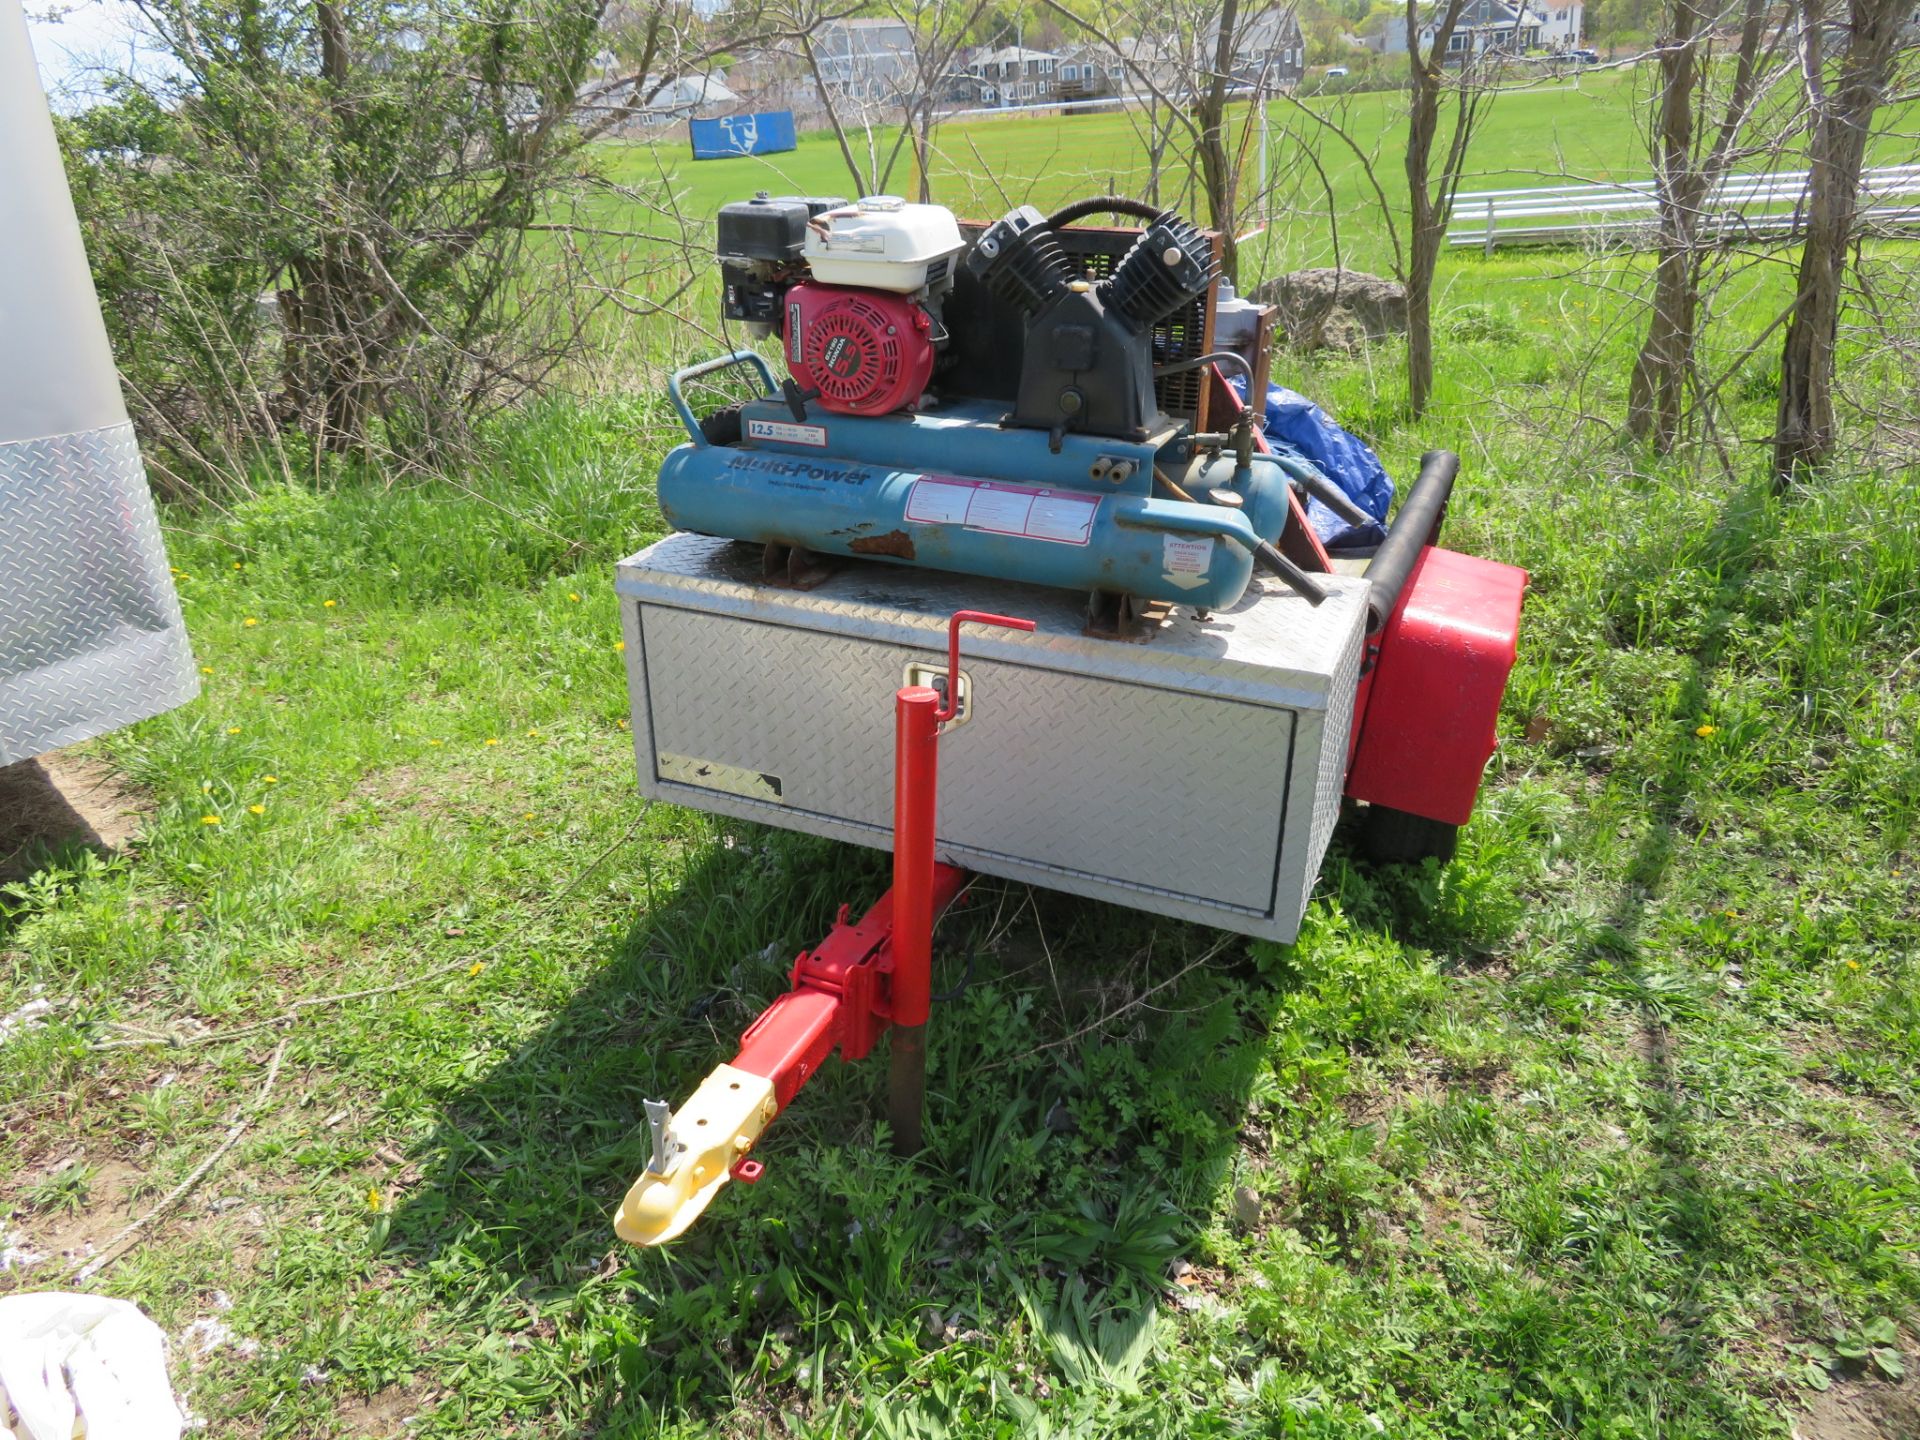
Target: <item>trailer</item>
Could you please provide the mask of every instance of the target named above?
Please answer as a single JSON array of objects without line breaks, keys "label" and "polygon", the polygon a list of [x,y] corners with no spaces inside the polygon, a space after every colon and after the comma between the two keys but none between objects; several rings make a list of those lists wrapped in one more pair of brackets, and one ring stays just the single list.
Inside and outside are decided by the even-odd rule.
[{"label": "trailer", "polygon": [[[722,210],[718,236],[727,318],[780,345],[783,379],[759,350],[741,349],[676,373],[668,388],[688,437],[661,465],[660,504],[677,531],[617,567],[636,765],[644,796],[893,852],[893,888],[794,960],[791,985],[685,1103],[646,1102],[653,1152],[614,1220],[621,1238],[648,1246],[682,1235],[729,1181],[759,1178],[759,1139],[834,1051],[858,1061],[889,1040],[891,1138],[902,1155],[921,1146],[933,923],[976,874],[1006,878],[1281,942],[1295,937],[1336,824],[1353,811],[1368,851],[1388,861],[1448,856],[1479,790],[1515,649],[1526,573],[1437,545],[1460,464],[1432,451],[1374,549],[1331,557],[1306,520],[1309,499],[1370,521],[1316,466],[1268,441],[1227,376],[1265,374],[1264,353],[1215,348],[1216,239],[1160,208],[1112,196],[965,227],[938,206],[765,195]],[[697,415],[687,386],[726,371],[751,377],[752,398]],[[1079,225],[1103,211],[1141,222],[1138,229]]]},{"label": "trailer", "polygon": [[0,350],[0,766],[66,746],[188,702],[198,693],[198,681],[146,476],[128,418],[20,7],[10,3],[0,10],[0,260],[0,312],[6,332]]}]

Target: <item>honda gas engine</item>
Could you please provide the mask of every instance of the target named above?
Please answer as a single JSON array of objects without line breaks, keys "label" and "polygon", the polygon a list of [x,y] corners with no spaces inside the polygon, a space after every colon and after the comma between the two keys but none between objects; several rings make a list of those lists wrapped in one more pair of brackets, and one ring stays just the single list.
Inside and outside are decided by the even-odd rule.
[{"label": "honda gas engine", "polygon": [[[726,317],[759,339],[778,337],[787,376],[777,380],[761,354],[745,349],[676,374],[670,390],[691,438],[661,466],[661,509],[678,528],[766,545],[770,569],[797,579],[822,557],[855,556],[1087,591],[1094,626],[1123,628],[1142,600],[1225,608],[1241,598],[1258,563],[1317,605],[1323,590],[1275,545],[1298,522],[1297,486],[1348,512],[1352,503],[1309,467],[1264,453],[1249,412],[1217,377],[1229,367],[1252,376],[1245,354],[1204,353],[1216,283],[1213,237],[1159,207],[1105,195],[1044,215],[1024,205],[989,225],[962,226],[947,208],[881,196],[857,200],[763,195],[722,208],[716,229]],[[759,368],[763,395],[696,420],[681,391],[686,379],[740,364]],[[1202,430],[1200,397],[1208,385],[1231,424]],[[1078,222],[1105,213],[1138,222],[1138,230],[1072,230]]]},{"label": "honda gas engine", "polygon": [[945,335],[937,314],[953,283],[952,262],[966,246],[952,213],[940,206],[907,203],[894,197],[871,197],[849,207],[833,201],[762,197],[722,208],[717,223],[727,317],[747,321],[759,333],[780,332],[791,377],[804,394],[834,413],[875,415],[919,406]]}]

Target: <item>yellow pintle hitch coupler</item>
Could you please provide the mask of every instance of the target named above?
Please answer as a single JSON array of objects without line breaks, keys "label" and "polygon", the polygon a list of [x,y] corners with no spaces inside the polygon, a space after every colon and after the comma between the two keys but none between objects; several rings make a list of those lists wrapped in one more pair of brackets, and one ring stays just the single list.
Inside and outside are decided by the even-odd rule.
[{"label": "yellow pintle hitch coupler", "polygon": [[723,1063],[713,1071],[677,1113],[661,1102],[646,1102],[654,1149],[651,1163],[625,1196],[615,1221],[616,1234],[630,1243],[651,1247],[676,1238],[698,1218],[778,1111],[772,1080]]}]

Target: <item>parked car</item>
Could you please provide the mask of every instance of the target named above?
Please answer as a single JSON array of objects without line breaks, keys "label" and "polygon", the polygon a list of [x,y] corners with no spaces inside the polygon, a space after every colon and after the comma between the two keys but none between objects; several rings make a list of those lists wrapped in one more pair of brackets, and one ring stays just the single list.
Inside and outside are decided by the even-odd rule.
[{"label": "parked car", "polygon": [[1329,66],[1323,73],[1328,78],[1346,77],[1350,72],[1347,66]]},{"label": "parked car", "polygon": [[1575,63],[1586,65],[1599,63],[1601,58],[1597,50],[1590,48],[1578,48],[1568,52],[1568,58]]}]

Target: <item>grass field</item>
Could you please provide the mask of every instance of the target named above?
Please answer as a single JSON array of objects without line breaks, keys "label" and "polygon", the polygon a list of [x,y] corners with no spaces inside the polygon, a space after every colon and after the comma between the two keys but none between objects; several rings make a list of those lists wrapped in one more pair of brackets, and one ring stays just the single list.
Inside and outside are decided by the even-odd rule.
[{"label": "grass field", "polygon": [[[686,1094],[783,983],[791,954],[885,884],[884,857],[636,802],[610,564],[661,532],[651,474],[674,429],[657,394],[553,404],[500,427],[489,460],[453,483],[272,485],[244,504],[167,517],[206,695],[68,762],[112,767],[106,808],[136,810],[140,837],[107,856],[74,844],[43,853],[0,910],[0,1018],[49,1000],[39,1020],[0,1028],[0,1288],[49,1287],[217,1154],[198,1185],[90,1284],[139,1301],[177,1338],[175,1381],[214,1436],[1279,1436],[1635,1440],[1905,1440],[1920,1432],[1912,1359],[1920,1304],[1920,845],[1920,474],[1853,473],[1776,500],[1744,446],[1707,475],[1654,465],[1614,436],[1633,324],[1614,285],[1543,256],[1446,262],[1436,413],[1407,427],[1397,350],[1287,361],[1287,376],[1369,434],[1398,476],[1431,444],[1466,457],[1448,533],[1456,547],[1526,566],[1535,579],[1487,793],[1452,865],[1370,870],[1337,838],[1299,943],[1276,947],[995,883],[938,949],[937,986],[981,940],[972,987],[933,1015],[928,1154],[902,1166],[878,1142],[885,1064],[831,1065],[763,1144],[766,1180],[725,1194],[683,1245],[642,1254],[612,1241],[609,1213],[647,1154],[639,1099]],[[1102,157],[1021,125],[970,128],[1003,184],[1026,169],[1071,194]],[[1509,174],[1577,127],[1502,100]],[[1729,382],[1746,434],[1765,429],[1771,375],[1761,358]],[[753,188],[740,162],[687,168],[700,205]],[[811,139],[785,168],[796,189],[828,186],[834,158]]]}]

